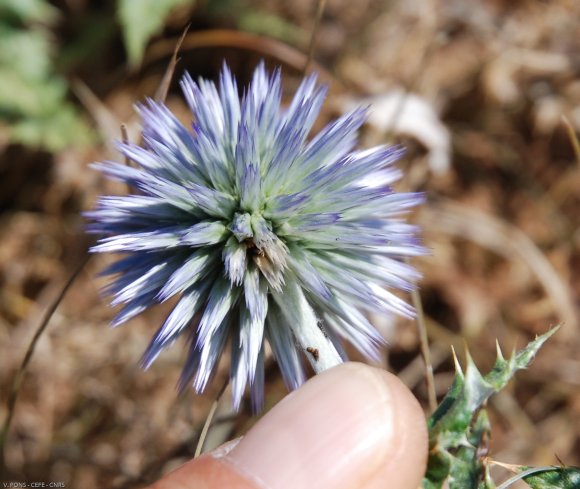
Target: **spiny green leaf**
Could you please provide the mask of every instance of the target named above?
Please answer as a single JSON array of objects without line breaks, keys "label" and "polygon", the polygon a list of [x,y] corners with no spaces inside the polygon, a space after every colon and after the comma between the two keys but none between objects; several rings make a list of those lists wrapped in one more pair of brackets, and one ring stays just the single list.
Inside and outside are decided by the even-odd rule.
[{"label": "spiny green leaf", "polygon": [[481,410],[470,428],[466,434],[466,443],[455,450],[451,460],[448,483],[450,489],[465,489],[469,488],[478,489],[489,489],[495,486],[491,483],[484,459],[487,453],[490,430],[489,419],[485,410]]},{"label": "spiny green leaf", "polygon": [[456,373],[452,385],[450,389],[428,421],[428,426],[430,435],[437,435],[454,416],[453,415],[456,410],[462,396],[463,396],[464,382],[464,376],[454,351],[452,351],[455,364]]},{"label": "spiny green leaf", "polygon": [[557,327],[539,337],[518,353],[512,355],[509,360],[505,360],[500,351],[494,366],[489,374],[482,376],[467,352],[467,367],[464,375],[455,356],[456,374],[453,384],[449,392],[429,420],[428,424],[431,438],[436,437],[439,444],[445,447],[462,444],[467,430],[475,413],[492,394],[501,390],[513,376],[516,371],[527,367],[537,352],[547,339],[557,331]]},{"label": "spiny green leaf", "polygon": [[504,388],[517,370],[526,368],[545,341],[558,330],[558,326],[529,344],[526,348],[514,354],[506,361],[498,347],[497,359],[491,371],[485,376],[480,373],[467,351],[467,369],[463,372],[455,355],[456,373],[451,389],[428,421],[430,448],[430,455],[427,472],[422,484],[423,489],[440,489],[446,481],[449,489],[490,489],[494,486],[484,462],[487,452],[487,445],[490,429],[486,411],[481,408],[490,396]]},{"label": "spiny green leaf", "polygon": [[440,489],[448,478],[453,461],[451,455],[446,451],[438,450],[436,447],[434,450],[430,451],[426,473],[422,483],[422,489]]},{"label": "spiny green leaf", "polygon": [[493,368],[485,377],[485,381],[495,393],[503,388],[511,378],[516,371],[527,367],[531,362],[541,347],[561,326],[558,325],[546,333],[538,337],[525,348],[514,355],[508,360],[503,359],[503,356],[499,356]]},{"label": "spiny green leaf", "polygon": [[150,38],[161,31],[168,15],[177,7],[195,4],[195,0],[119,0],[117,9],[117,14],[123,30],[123,34],[130,64],[134,66],[140,63],[142,59],[146,45]]}]

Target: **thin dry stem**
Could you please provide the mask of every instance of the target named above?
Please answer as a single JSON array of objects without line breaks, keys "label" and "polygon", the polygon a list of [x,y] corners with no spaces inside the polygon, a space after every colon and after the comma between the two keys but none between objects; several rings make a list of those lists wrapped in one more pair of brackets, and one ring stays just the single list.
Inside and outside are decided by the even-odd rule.
[{"label": "thin dry stem", "polygon": [[175,47],[172,56],[157,90],[154,97],[157,102],[164,103],[166,100],[167,96],[175,71],[175,69],[179,60],[177,56],[180,50],[184,40],[190,28],[191,24],[188,24],[184,30]]},{"label": "thin dry stem", "polygon": [[[127,126],[124,122],[120,125],[120,129],[122,141],[125,145],[129,144],[129,140]],[[130,166],[131,161],[126,155],[125,158],[125,165]]]},{"label": "thin dry stem", "polygon": [[431,412],[435,411],[437,405],[437,401],[432,362],[428,339],[427,328],[421,298],[417,289],[413,290],[411,295],[413,304],[417,315],[416,322],[419,334],[421,351],[425,365],[425,377],[427,388],[429,405]]},{"label": "thin dry stem", "polygon": [[562,120],[566,128],[570,141],[572,145],[577,162],[580,166],[580,143],[574,129],[572,125],[566,116],[562,115]]},{"label": "thin dry stem", "polygon": [[115,149],[113,142],[118,138],[117,128],[120,126],[120,122],[115,115],[95,94],[81,79],[72,79],[72,88],[81,103],[92,117],[107,146],[107,150],[114,153]]},{"label": "thin dry stem", "polygon": [[319,27],[324,11],[326,3],[326,0],[319,0],[317,5],[317,9],[314,23],[308,49],[306,62],[304,66],[303,72],[304,76],[307,73],[312,61],[315,47],[316,39]]},{"label": "thin dry stem", "polygon": [[[120,126],[120,128],[121,136],[123,144],[128,145],[129,143],[129,139],[127,126],[124,122]],[[135,189],[128,183],[126,185],[128,194],[134,193]],[[127,166],[131,166],[131,159],[127,156],[125,154],[124,161],[125,165]]]},{"label": "thin dry stem", "polygon": [[198,457],[202,452],[208,432],[219,404],[224,394],[226,389],[229,384],[229,377],[227,377],[222,386],[216,398],[213,402],[211,407],[208,413],[203,427],[195,449],[194,458]]},{"label": "thin dry stem", "polygon": [[[401,381],[411,389],[415,388],[417,385],[425,379],[425,361],[422,354],[418,354],[413,359],[406,367],[397,373],[397,375]],[[449,358],[450,353],[449,348],[449,344],[435,343],[431,342],[430,346],[430,358],[432,367],[432,371],[434,370]],[[425,316],[425,322],[429,323],[429,318]],[[431,341],[432,341],[432,334],[430,334]]]},{"label": "thin dry stem", "polygon": [[15,412],[15,408],[26,372],[34,353],[37,344],[40,338],[45,331],[53,315],[65,296],[69,289],[80,274],[90,259],[91,255],[87,254],[68,279],[64,285],[60,293],[47,310],[32,339],[25,354],[21,364],[14,377],[11,390],[7,402],[7,414],[0,432],[0,479],[5,472],[5,456],[4,451],[7,438]]}]

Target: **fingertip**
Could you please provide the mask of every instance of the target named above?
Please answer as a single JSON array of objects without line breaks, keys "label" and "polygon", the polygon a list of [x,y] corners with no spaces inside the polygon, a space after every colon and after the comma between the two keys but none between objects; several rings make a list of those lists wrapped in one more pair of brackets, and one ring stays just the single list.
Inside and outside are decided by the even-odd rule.
[{"label": "fingertip", "polygon": [[392,407],[393,419],[397,420],[393,427],[388,454],[383,458],[383,463],[376,472],[360,489],[384,489],[387,480],[388,486],[399,489],[415,489],[419,487],[426,471],[428,456],[428,433],[425,415],[418,401],[398,377],[386,371],[377,369],[378,374],[382,376],[392,395]]},{"label": "fingertip", "polygon": [[417,489],[424,474],[427,457],[427,429],[424,415],[419,404],[412,394],[397,377],[383,370],[356,363],[347,363],[315,376],[302,387],[288,396],[263,417],[241,440],[186,464],[164,478],[150,489],[216,489],[224,487],[235,489],[354,489],[377,489],[387,486],[399,489]]},{"label": "fingertip", "polygon": [[[234,466],[261,487],[273,489],[331,488],[336,489],[370,489],[381,479],[383,488],[386,480],[396,489],[416,489],[424,473],[427,453],[427,435],[425,419],[419,403],[397,377],[382,370],[357,363],[346,363],[316,376],[273,408],[244,438],[227,456]],[[391,484],[393,477],[399,485]]]}]

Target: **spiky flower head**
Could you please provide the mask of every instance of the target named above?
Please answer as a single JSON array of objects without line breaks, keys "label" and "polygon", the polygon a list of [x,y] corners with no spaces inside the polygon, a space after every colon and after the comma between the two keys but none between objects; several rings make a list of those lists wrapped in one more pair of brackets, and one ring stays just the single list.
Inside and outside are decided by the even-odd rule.
[{"label": "spiky flower head", "polygon": [[401,258],[424,253],[416,239],[417,229],[403,220],[402,215],[422,200],[420,193],[395,193],[390,186],[402,176],[393,165],[402,150],[383,146],[361,151],[355,150],[359,130],[365,119],[365,109],[357,109],[337,119],[309,141],[308,137],[327,92],[312,75],[303,80],[288,108],[281,109],[281,71],[268,74],[261,63],[241,100],[235,80],[225,64],[218,85],[206,80],[195,82],[186,74],[180,84],[193,115],[192,127],[186,127],[162,104],[150,101],[139,107],[143,128],[143,145],[119,144],[120,152],[136,165],[106,162],[95,165],[109,177],[123,181],[138,192],[129,195],[100,197],[95,210],[89,212],[90,230],[103,236],[92,251],[126,254],[104,272],[117,276],[107,289],[114,305],[124,304],[113,325],[123,323],[151,306],[176,296],[180,298],[143,355],[143,366],[148,367],[165,347],[186,331],[191,343],[179,384],[182,388],[192,382],[197,393],[205,389],[229,338],[231,346],[231,375],[234,406],[238,406],[248,383],[255,408],[263,402],[265,339],[270,345],[289,389],[294,389],[304,381],[304,355],[317,373],[346,359],[340,341],[346,339],[369,357],[377,357],[382,338],[359,309],[387,314],[413,315],[412,308],[383,287],[409,291],[419,274]]}]

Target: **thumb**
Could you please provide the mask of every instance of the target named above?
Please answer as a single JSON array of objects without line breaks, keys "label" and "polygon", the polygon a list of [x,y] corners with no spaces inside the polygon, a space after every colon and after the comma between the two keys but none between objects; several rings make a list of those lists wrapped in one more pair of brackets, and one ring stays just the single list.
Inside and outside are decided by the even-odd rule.
[{"label": "thumb", "polygon": [[316,376],[276,405],[237,443],[227,444],[213,452],[187,463],[155,484],[149,489],[312,489],[369,489],[389,487],[396,489],[417,489],[425,471],[427,452],[427,433],[424,415],[418,403],[407,388],[394,376],[383,370],[356,363],[345,363]]}]

